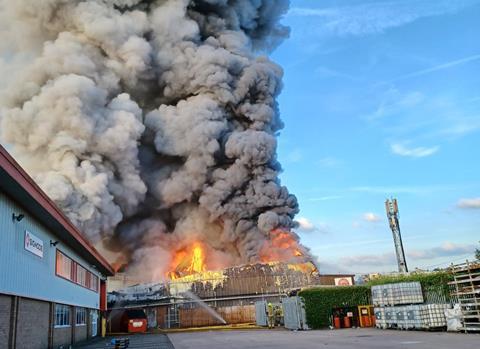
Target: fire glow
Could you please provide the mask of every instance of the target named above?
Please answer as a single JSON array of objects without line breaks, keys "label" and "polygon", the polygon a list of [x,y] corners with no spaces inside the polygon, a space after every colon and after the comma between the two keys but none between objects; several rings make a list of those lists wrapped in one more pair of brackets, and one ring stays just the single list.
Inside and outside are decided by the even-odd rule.
[{"label": "fire glow", "polygon": [[[206,259],[206,255],[208,255],[208,247],[204,244],[199,242],[195,242],[185,247],[183,247],[174,252],[169,268],[169,270],[166,274],[167,278],[171,280],[175,280],[187,276],[202,273],[209,270]],[[259,262],[264,263],[298,261],[304,258],[306,254],[302,247],[290,232],[277,229],[270,232],[270,238],[261,249]]]},{"label": "fire glow", "polygon": [[264,263],[274,262],[279,261],[288,261],[297,257],[303,257],[305,253],[302,250],[302,248],[298,242],[290,232],[284,231],[280,229],[275,229],[270,234],[270,239],[262,248],[260,252],[260,261]]},{"label": "fire glow", "polygon": [[167,277],[173,280],[184,276],[189,275],[200,273],[206,271],[207,267],[205,261],[205,249],[203,245],[199,243],[195,243],[190,247],[184,248],[175,252],[171,265],[171,271],[167,272]]}]

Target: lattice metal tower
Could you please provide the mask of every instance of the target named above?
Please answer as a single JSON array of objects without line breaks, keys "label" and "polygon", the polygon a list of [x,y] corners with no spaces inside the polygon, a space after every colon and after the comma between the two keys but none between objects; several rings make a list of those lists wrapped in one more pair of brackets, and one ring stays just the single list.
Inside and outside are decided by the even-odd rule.
[{"label": "lattice metal tower", "polygon": [[389,222],[390,227],[392,231],[397,259],[398,267],[400,273],[407,273],[408,271],[403,245],[401,235],[399,223],[399,212],[398,208],[397,199],[387,199],[385,203],[387,215]]}]

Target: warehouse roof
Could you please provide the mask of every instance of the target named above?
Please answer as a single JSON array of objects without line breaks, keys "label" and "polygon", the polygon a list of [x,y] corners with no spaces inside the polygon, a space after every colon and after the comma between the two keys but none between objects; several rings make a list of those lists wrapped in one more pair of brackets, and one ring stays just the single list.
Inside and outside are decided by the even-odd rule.
[{"label": "warehouse roof", "polygon": [[59,237],[59,240],[74,249],[80,256],[93,265],[101,272],[108,276],[112,276],[114,273],[113,269],[105,259],[70,221],[57,206],[42,190],[3,147],[0,144],[0,189],[15,200],[21,206]]}]

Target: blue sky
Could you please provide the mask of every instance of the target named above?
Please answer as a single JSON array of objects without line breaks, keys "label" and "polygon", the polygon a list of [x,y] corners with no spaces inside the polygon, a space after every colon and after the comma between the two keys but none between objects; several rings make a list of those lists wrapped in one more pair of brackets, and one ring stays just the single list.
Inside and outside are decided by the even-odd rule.
[{"label": "blue sky", "polygon": [[480,0],[319,1],[315,0],[292,0],[290,11],[283,22],[292,28],[290,37],[272,54],[272,58],[284,68],[284,89],[279,100],[282,117],[286,125],[279,138],[279,159],[283,166],[282,182],[298,197],[301,208],[299,216],[304,228],[299,231],[303,241],[319,258],[323,272],[348,271],[358,273],[396,270],[391,233],[384,214],[384,200],[392,195],[399,199],[401,228],[410,269],[440,266],[471,257],[480,237],[480,164],[478,154],[480,147],[480,20]]}]

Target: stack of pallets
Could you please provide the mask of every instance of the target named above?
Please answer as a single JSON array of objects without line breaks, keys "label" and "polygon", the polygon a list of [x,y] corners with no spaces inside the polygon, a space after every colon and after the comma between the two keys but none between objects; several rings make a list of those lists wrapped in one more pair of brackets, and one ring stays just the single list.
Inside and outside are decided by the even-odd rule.
[{"label": "stack of pallets", "polygon": [[462,330],[466,332],[480,332],[480,261],[470,262],[451,266],[454,277],[454,281],[450,282],[452,288],[451,297],[457,301],[460,304],[462,312],[463,324]]}]

